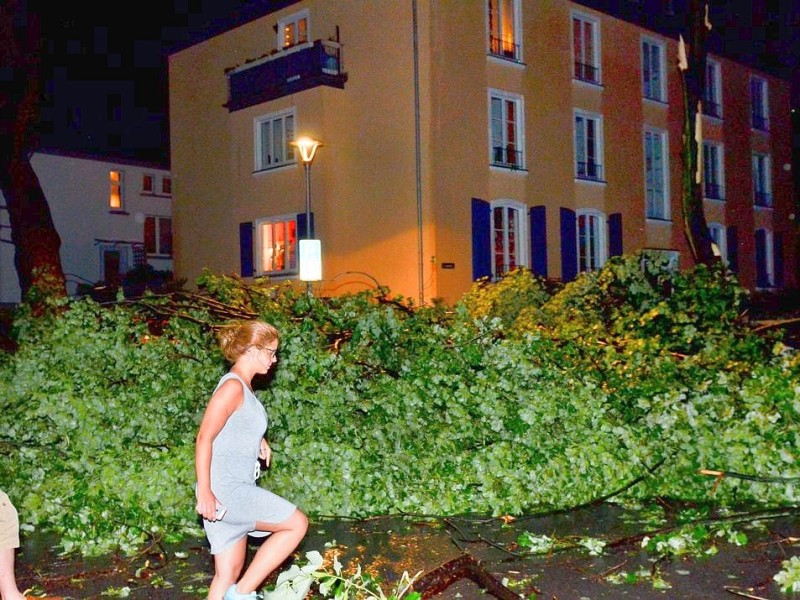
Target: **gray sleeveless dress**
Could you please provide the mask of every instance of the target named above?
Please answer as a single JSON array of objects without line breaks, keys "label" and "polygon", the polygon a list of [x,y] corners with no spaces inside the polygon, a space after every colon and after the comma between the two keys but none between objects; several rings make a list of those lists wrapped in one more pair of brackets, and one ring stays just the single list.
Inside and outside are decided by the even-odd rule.
[{"label": "gray sleeveless dress", "polygon": [[213,442],[210,472],[211,489],[219,501],[227,510],[222,520],[212,522],[204,519],[203,524],[213,554],[220,553],[246,535],[262,538],[270,533],[255,530],[255,522],[278,523],[283,522],[291,516],[297,506],[277,495],[256,485],[258,474],[258,458],[261,440],[267,430],[267,414],[260,401],[239,376],[233,373],[228,373],[220,379],[215,391],[227,380],[235,379],[241,382],[244,393],[244,402],[229,418]]}]

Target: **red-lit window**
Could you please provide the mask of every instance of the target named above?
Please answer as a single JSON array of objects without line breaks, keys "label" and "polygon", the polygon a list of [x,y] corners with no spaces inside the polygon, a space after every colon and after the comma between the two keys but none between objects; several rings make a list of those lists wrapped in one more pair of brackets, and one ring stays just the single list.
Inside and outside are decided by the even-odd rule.
[{"label": "red-lit window", "polygon": [[279,217],[261,220],[256,222],[256,246],[257,262],[256,269],[259,274],[277,275],[295,273],[298,267],[297,250],[297,220],[293,217]]},{"label": "red-lit window", "polygon": [[144,242],[145,250],[148,255],[168,256],[172,256],[172,237],[171,218],[167,217],[147,216],[144,223]]}]

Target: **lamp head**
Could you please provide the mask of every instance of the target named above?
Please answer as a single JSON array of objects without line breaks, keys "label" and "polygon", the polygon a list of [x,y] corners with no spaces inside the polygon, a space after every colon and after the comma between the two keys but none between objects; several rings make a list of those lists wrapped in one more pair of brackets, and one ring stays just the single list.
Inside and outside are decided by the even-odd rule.
[{"label": "lamp head", "polygon": [[289,143],[298,149],[303,163],[310,163],[313,161],[317,148],[323,144],[321,142],[309,137],[305,136]]}]

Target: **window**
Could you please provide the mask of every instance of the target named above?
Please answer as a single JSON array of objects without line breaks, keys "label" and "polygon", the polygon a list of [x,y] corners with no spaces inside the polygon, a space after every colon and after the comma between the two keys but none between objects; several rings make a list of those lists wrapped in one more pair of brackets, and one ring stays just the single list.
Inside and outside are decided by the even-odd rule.
[{"label": "window", "polygon": [[576,79],[600,84],[599,35],[599,22],[584,15],[573,13],[572,18],[574,74]]},{"label": "window", "polygon": [[727,257],[727,240],[726,229],[724,225],[717,223],[710,223],[708,226],[710,236],[713,242],[716,246],[720,257],[727,265],[728,260]]},{"label": "window", "polygon": [[641,252],[642,262],[641,262],[643,270],[654,266],[672,272],[677,272],[679,267],[679,262],[680,256],[678,251],[674,250],[654,248],[644,248]]},{"label": "window", "polygon": [[722,118],[721,71],[720,63],[712,59],[707,59],[706,68],[705,87],[703,97],[703,111],[706,115],[717,118]]},{"label": "window", "polygon": [[575,116],[575,144],[576,178],[603,181],[602,168],[603,145],[602,140],[602,116],[576,111]]},{"label": "window", "polygon": [[755,232],[755,250],[756,272],[756,286],[760,288],[773,287],[775,283],[774,256],[774,244],[772,232],[766,229],[757,229]]},{"label": "window", "polygon": [[646,217],[651,219],[670,220],[670,215],[667,186],[668,180],[667,149],[666,132],[649,128],[644,134],[646,201]]},{"label": "window", "polygon": [[579,272],[598,270],[603,266],[607,258],[606,225],[606,220],[604,215],[598,211],[592,210],[580,210],[575,212],[577,218],[578,268]]},{"label": "window", "polygon": [[146,216],[144,224],[144,244],[146,255],[172,256],[172,233],[171,218],[158,216]]},{"label": "window", "polygon": [[142,179],[142,192],[148,194],[153,194],[155,190],[154,182],[155,178],[153,174],[143,174]]},{"label": "window", "polygon": [[524,133],[523,129],[524,117],[523,97],[489,89],[490,121],[490,164],[515,169],[524,168]]},{"label": "window", "polygon": [[294,147],[289,144],[294,138],[294,110],[260,117],[255,120],[255,154],[256,162],[255,167],[257,171],[269,169],[295,162]]},{"label": "window", "polygon": [[769,129],[768,97],[767,84],[766,80],[753,76],[751,79],[751,104],[752,126],[755,129],[765,131]]},{"label": "window", "polygon": [[171,196],[171,178],[169,177],[163,177],[162,182],[162,194],[166,195]]},{"label": "window", "polygon": [[771,161],[769,155],[757,153],[752,155],[753,167],[754,205],[764,207],[772,207],[771,181],[770,168]]},{"label": "window", "polygon": [[284,49],[308,42],[309,38],[309,14],[307,9],[280,20],[278,24],[278,47]]},{"label": "window", "polygon": [[107,116],[106,114],[107,121],[114,123],[118,123],[122,122],[122,98],[121,94],[113,93],[107,95],[106,100]]},{"label": "window", "polygon": [[298,268],[297,247],[297,221],[295,215],[262,219],[255,222],[256,246],[256,274],[280,275],[296,273]]},{"label": "window", "polygon": [[709,199],[721,200],[725,199],[724,188],[723,151],[722,145],[712,142],[703,142],[703,159],[704,193],[705,197]]},{"label": "window", "polygon": [[662,102],[665,101],[665,76],[664,78],[665,50],[663,44],[650,39],[642,39],[642,73],[643,95],[645,98]]},{"label": "window", "polygon": [[492,226],[491,230],[492,266],[492,272],[493,278],[498,278],[507,272],[521,266],[528,266],[528,260],[526,224],[527,207],[522,203],[506,200],[496,201],[491,204]]},{"label": "window", "polygon": [[493,55],[517,61],[521,61],[521,49],[520,22],[521,18],[520,9],[520,0],[488,0],[488,20],[489,52]]},{"label": "window", "polygon": [[109,172],[110,187],[109,202],[109,208],[112,210],[121,211],[123,210],[124,190],[124,172],[113,170]]}]

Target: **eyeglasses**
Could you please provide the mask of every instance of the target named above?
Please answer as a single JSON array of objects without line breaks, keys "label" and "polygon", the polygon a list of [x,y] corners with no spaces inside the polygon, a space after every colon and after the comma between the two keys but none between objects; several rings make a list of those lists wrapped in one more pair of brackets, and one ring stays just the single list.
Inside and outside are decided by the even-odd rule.
[{"label": "eyeglasses", "polygon": [[278,359],[278,350],[267,347],[264,347],[260,349],[263,350],[269,353],[270,354],[270,358],[274,361]]}]

